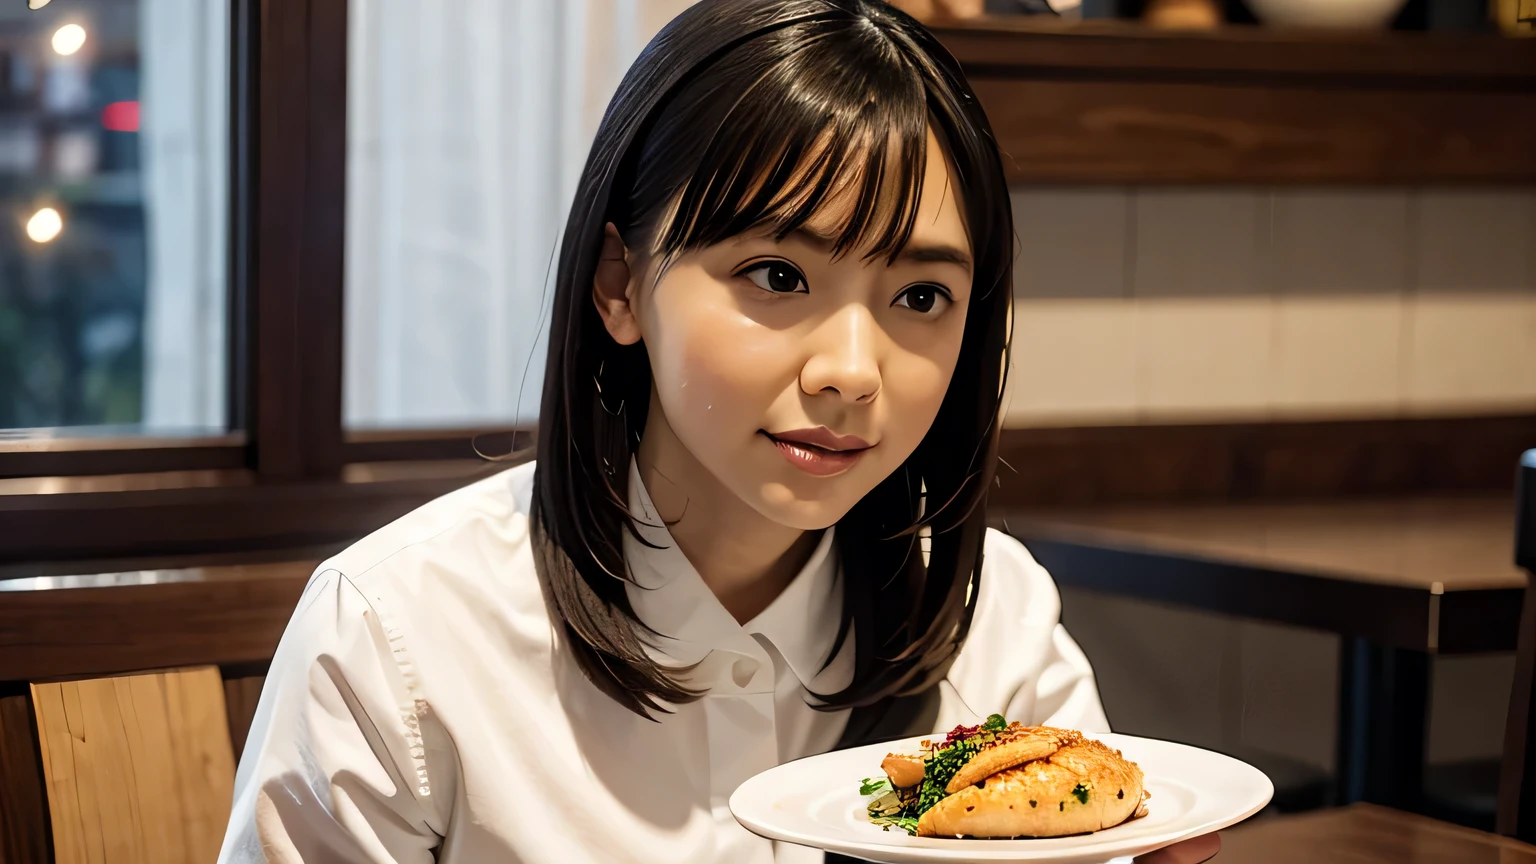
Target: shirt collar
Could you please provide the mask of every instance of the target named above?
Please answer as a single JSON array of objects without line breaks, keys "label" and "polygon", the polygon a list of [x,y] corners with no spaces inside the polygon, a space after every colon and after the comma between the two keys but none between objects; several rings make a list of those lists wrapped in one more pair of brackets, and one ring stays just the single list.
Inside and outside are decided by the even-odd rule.
[{"label": "shirt collar", "polygon": [[657,633],[649,639],[659,662],[685,666],[700,663],[716,650],[756,657],[761,654],[760,638],[771,644],[802,684],[813,692],[829,692],[848,685],[852,669],[852,638],[847,639],[836,663],[822,670],[837,634],[842,612],[841,582],[833,529],[827,529],[804,567],[770,606],[743,626],[725,609],[675,543],[651,500],[633,460],[629,476],[629,503],[639,538],[626,533],[624,540],[625,559],[633,581],[626,589],[637,618]]}]

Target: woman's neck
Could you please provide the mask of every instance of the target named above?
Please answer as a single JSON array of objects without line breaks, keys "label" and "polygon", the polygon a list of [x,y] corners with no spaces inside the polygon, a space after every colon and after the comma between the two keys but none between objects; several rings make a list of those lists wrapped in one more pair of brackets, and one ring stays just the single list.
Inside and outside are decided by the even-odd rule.
[{"label": "woman's neck", "polygon": [[662,416],[658,405],[653,404],[637,456],[641,480],[676,544],[720,602],[743,625],[766,609],[785,589],[809,560],[820,540],[821,531],[804,531],[775,523],[751,507],[719,482],[683,445]]}]

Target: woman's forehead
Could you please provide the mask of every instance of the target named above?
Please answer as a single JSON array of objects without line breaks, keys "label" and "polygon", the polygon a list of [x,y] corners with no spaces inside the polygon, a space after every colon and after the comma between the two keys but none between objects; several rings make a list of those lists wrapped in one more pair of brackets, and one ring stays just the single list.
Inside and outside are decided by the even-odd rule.
[{"label": "woman's forehead", "polygon": [[[907,245],[946,245],[970,249],[970,239],[950,157],[947,150],[930,127],[927,136],[921,188]],[[822,237],[837,237],[856,216],[860,204],[857,166],[849,166],[852,170],[837,171],[841,179],[803,226],[805,232]],[[881,192],[875,204],[876,210],[892,207],[900,198],[898,185],[906,181],[897,171],[887,171]],[[889,218],[890,214],[881,212],[877,220]]]}]

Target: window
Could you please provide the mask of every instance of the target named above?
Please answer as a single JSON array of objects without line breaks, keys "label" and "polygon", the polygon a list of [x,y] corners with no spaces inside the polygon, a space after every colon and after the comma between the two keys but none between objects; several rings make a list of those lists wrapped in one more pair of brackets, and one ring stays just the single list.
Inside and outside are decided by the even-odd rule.
[{"label": "window", "polygon": [[[16,321],[0,351],[0,396],[10,413],[0,423],[0,579],[97,566],[105,559],[159,562],[335,548],[490,470],[462,432],[394,429],[348,442],[343,431],[343,315],[348,5],[328,0],[55,0],[37,12],[0,0],[0,214],[0,276],[0,316]],[[82,366],[82,345],[122,366]],[[37,311],[37,296],[59,297],[63,315]],[[58,272],[66,267],[93,275],[66,284]],[[517,438],[492,435],[487,448],[509,449]],[[114,302],[85,313],[84,303],[105,294]],[[22,389],[57,368],[70,373]]]},{"label": "window", "polygon": [[623,72],[654,33],[692,0],[484,0],[466,3],[400,3],[393,0],[350,0],[349,25],[346,282],[345,424],[351,429],[533,425],[540,397],[554,262],[573,190],[603,109]]},{"label": "window", "polygon": [[229,424],[227,293],[228,278],[229,4],[188,0],[60,0],[34,12],[18,1],[0,5],[0,215],[0,420],[7,437],[105,435],[184,436],[224,432]]}]

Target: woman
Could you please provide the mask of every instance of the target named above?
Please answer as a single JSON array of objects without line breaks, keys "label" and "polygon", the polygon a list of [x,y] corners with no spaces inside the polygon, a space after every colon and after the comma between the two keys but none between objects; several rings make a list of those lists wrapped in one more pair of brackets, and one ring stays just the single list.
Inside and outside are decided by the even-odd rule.
[{"label": "woman", "polygon": [[847,744],[973,722],[991,713],[1094,731],[1108,729],[1087,661],[1058,623],[1059,601],[1050,579],[1015,540],[986,530],[984,500],[993,475],[1010,315],[1012,224],[1002,165],[985,118],[953,59],[911,17],[871,0],[703,0],[662,30],[627,73],[597,133],[563,237],[536,459],[447,496],[364,539],[316,572],[275,656],[242,762],[223,862],[787,862],[821,860],[821,852],[755,838],[734,822],[725,803],[739,782],[778,763]]}]

